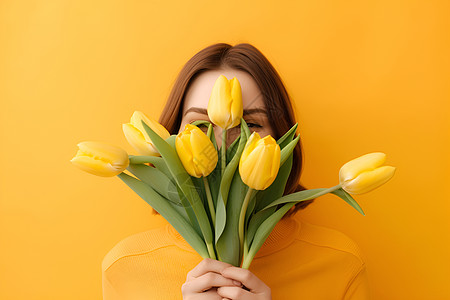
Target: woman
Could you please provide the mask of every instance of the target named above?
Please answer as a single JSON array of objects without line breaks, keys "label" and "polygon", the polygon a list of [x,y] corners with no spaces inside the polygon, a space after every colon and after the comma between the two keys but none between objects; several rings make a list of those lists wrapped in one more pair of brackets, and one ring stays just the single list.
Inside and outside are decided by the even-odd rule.
[{"label": "woman", "polygon": [[[124,299],[273,299],[368,299],[368,288],[365,264],[355,243],[342,233],[303,222],[293,218],[296,212],[310,204],[313,200],[297,203],[276,226],[255,257],[248,271],[213,259],[202,259],[170,225],[131,236],[118,243],[103,259],[103,295],[105,300]],[[277,139],[296,123],[294,114],[289,97],[277,72],[260,51],[248,44],[231,45],[218,43],[201,50],[188,61],[179,74],[159,121],[172,135],[182,131],[185,125],[196,120],[209,120],[206,110],[213,85],[220,74],[230,79],[236,77],[241,84],[245,119],[251,131],[257,131],[261,137],[269,134]],[[294,150],[292,170],[285,189],[285,195],[304,189],[299,183],[302,161],[301,143]],[[227,132],[227,146],[239,135],[239,126]],[[217,143],[221,146],[221,128],[214,126]]]}]

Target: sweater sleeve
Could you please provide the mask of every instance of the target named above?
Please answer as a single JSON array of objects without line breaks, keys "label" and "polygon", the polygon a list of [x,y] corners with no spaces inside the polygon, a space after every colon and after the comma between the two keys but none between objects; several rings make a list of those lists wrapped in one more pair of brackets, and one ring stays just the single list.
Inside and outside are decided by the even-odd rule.
[{"label": "sweater sleeve", "polygon": [[102,290],[103,300],[120,300],[121,298],[114,288],[110,282],[107,278],[105,273],[103,271],[102,276]]},{"label": "sweater sleeve", "polygon": [[349,286],[344,296],[344,300],[371,300],[367,272],[365,264],[363,264],[358,272],[349,284]]}]

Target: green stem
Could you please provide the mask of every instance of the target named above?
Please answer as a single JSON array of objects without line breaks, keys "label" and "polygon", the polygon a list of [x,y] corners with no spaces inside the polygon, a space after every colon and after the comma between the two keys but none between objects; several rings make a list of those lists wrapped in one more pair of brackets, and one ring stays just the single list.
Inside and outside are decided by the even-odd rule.
[{"label": "green stem", "polygon": [[[255,189],[249,188],[244,199],[240,213],[239,220],[239,232],[240,248],[242,251],[244,244],[244,228],[245,218],[249,201],[254,190]],[[243,252],[241,251],[240,251],[241,253]]]},{"label": "green stem", "polygon": [[211,243],[207,243],[207,247],[210,258],[215,259],[216,259],[215,252],[213,245]]},{"label": "green stem", "polygon": [[248,252],[247,255],[245,255],[243,259],[243,263],[241,268],[246,269],[248,269],[252,261],[252,257],[248,255]]},{"label": "green stem", "polygon": [[249,248],[248,249],[247,238],[247,231],[245,231],[244,236],[244,247],[243,256],[244,258],[247,257]]},{"label": "green stem", "polygon": [[208,181],[206,177],[203,177],[203,181],[205,189],[208,202],[208,204],[210,212],[213,225],[214,229],[215,227],[215,221],[216,217],[215,214],[215,210],[213,202],[209,185]]},{"label": "green stem", "polygon": [[129,158],[130,164],[138,164],[151,163],[156,159],[161,159],[159,158],[160,157],[156,158],[153,156],[139,156],[129,155]]},{"label": "green stem", "polygon": [[226,165],[226,146],[227,134],[227,130],[225,129],[223,129],[222,134],[222,144],[221,165],[221,172],[222,178],[224,173]]},{"label": "green stem", "polygon": [[341,188],[341,185],[339,184],[335,186],[327,189],[319,193],[314,195],[314,199],[315,198],[319,197],[328,193],[330,193]]}]

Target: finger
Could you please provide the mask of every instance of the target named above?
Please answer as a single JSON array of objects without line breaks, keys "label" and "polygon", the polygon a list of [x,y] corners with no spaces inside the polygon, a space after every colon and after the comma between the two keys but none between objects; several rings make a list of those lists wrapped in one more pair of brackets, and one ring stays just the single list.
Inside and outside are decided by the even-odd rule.
[{"label": "finger", "polygon": [[[224,298],[218,294],[217,293],[217,287],[214,287],[208,290],[209,293],[208,294],[210,298],[202,298],[200,299],[215,300],[215,299],[222,300],[232,300],[230,299]],[[199,294],[197,295],[202,295],[206,293],[201,293],[203,294]]]},{"label": "finger", "polygon": [[225,269],[221,272],[222,276],[235,280],[240,282],[252,292],[262,292],[258,289],[265,287],[265,283],[262,281],[255,275],[251,272],[249,270],[237,267],[232,266]]},{"label": "finger", "polygon": [[222,297],[227,298],[234,300],[248,300],[252,299],[254,295],[251,293],[241,288],[237,287],[236,287],[222,286],[224,287],[219,287],[217,290],[217,294]]},{"label": "finger", "polygon": [[184,284],[182,288],[183,292],[190,293],[201,293],[210,289],[214,287],[227,286],[235,286],[231,279],[223,277],[223,276],[217,273],[209,272]]},{"label": "finger", "polygon": [[212,289],[205,292],[201,293],[195,295],[195,299],[198,300],[223,300],[223,297],[218,294],[216,290],[217,289]]},{"label": "finger", "polygon": [[232,266],[233,265],[223,262],[219,261],[209,258],[205,258],[193,269],[187,274],[187,281],[192,279],[197,278],[209,272],[214,272],[220,274],[222,270],[228,267]]}]

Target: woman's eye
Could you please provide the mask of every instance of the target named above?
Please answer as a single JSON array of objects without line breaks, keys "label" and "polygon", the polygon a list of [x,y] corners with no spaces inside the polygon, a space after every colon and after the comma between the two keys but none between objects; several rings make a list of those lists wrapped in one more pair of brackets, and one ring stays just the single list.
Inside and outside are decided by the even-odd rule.
[{"label": "woman's eye", "polygon": [[252,123],[247,123],[247,124],[248,127],[252,127],[261,128],[262,126],[258,124]]}]

